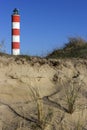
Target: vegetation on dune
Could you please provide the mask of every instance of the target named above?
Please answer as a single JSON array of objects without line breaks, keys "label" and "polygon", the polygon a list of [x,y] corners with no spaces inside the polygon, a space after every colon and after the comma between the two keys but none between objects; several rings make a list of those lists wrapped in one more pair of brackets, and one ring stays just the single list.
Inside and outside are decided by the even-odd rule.
[{"label": "vegetation on dune", "polygon": [[47,55],[47,58],[86,58],[87,56],[87,41],[80,37],[71,37],[69,38],[67,43],[65,43],[64,47],[61,49],[55,49],[54,51]]},{"label": "vegetation on dune", "polygon": [[[87,55],[87,41],[80,37],[70,37],[68,40],[68,42],[64,44],[64,47],[60,49],[56,48],[58,49],[55,49],[44,58],[86,58],[87,57],[86,53]],[[2,55],[9,56],[11,56],[6,53],[5,41],[3,39],[0,43],[0,53],[1,57]],[[21,56],[16,56],[17,58],[17,60],[21,58],[23,58],[27,60],[30,60],[30,56],[28,55],[19,55]],[[37,57],[36,55],[35,57]],[[40,58],[39,56],[38,58]]]}]

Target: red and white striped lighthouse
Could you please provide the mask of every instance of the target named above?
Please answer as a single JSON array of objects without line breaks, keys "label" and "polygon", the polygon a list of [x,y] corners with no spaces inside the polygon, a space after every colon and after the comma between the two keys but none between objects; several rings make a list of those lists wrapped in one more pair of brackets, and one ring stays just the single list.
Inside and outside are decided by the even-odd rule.
[{"label": "red and white striped lighthouse", "polygon": [[13,13],[11,17],[12,21],[12,39],[11,43],[12,42],[11,44],[12,48],[11,46],[12,49],[12,53],[11,51],[12,55],[20,55],[20,16],[18,11],[19,10],[15,8],[13,11]]}]

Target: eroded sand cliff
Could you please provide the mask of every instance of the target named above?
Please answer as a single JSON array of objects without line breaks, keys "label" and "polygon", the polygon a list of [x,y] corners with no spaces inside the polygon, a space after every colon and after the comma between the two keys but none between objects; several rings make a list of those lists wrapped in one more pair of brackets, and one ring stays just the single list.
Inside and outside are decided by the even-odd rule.
[{"label": "eroded sand cliff", "polygon": [[[34,128],[35,124],[36,123],[38,118],[37,113],[37,99],[39,95],[39,97],[43,103],[43,112],[45,116],[53,114],[52,115],[52,116],[46,124],[44,128],[44,130],[76,130],[75,128],[78,127],[82,128],[87,129],[87,60],[85,59],[57,59],[59,60],[53,59],[43,59],[34,57],[30,57],[27,61],[24,57],[18,58],[19,57],[0,56],[0,130],[33,130],[42,129],[38,127]],[[80,89],[78,96],[75,103],[74,109],[75,109],[73,113],[71,115],[68,111],[67,100],[67,93],[66,93],[70,88],[72,85],[72,83],[74,87],[79,87]]]}]

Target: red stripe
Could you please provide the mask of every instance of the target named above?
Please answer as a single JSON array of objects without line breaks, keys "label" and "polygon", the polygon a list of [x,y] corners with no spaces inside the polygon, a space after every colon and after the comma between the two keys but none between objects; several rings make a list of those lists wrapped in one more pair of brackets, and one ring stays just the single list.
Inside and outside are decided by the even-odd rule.
[{"label": "red stripe", "polygon": [[20,49],[20,43],[18,42],[12,42],[12,49]]},{"label": "red stripe", "polygon": [[18,15],[12,15],[12,22],[20,22],[20,16]]},{"label": "red stripe", "polygon": [[20,35],[20,29],[12,29],[12,35]]}]

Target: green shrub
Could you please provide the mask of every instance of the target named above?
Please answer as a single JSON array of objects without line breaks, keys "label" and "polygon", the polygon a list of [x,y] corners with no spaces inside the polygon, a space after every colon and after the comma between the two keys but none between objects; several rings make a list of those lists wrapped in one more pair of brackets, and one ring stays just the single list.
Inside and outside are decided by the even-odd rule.
[{"label": "green shrub", "polygon": [[47,55],[47,58],[70,58],[74,57],[75,58],[80,57],[78,58],[83,58],[87,57],[86,55],[87,53],[87,42],[83,39],[79,37],[75,37],[73,38],[69,38],[69,41],[66,43],[65,44],[63,48],[61,49],[56,49],[51,53]]}]

